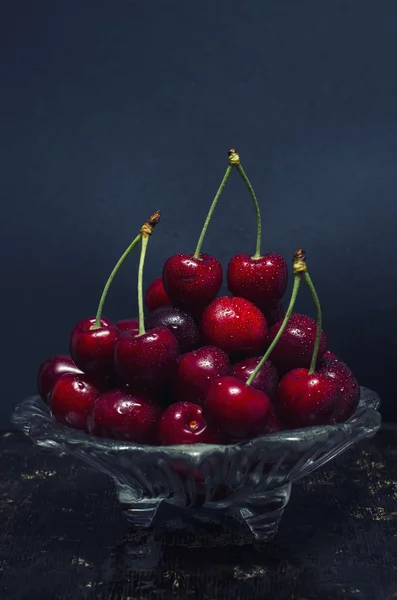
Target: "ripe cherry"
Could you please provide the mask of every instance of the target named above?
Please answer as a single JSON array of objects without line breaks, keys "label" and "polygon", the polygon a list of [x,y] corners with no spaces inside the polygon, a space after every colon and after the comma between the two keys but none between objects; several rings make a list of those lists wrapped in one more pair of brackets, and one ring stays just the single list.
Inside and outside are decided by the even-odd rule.
[{"label": "ripe cherry", "polygon": [[38,392],[44,402],[48,403],[49,397],[55,384],[62,375],[66,373],[82,374],[82,372],[76,365],[70,356],[60,354],[52,357],[43,363],[40,367],[38,373],[37,382]]},{"label": "ripe cherry", "polygon": [[115,343],[119,334],[118,328],[105,318],[100,318],[100,326],[96,328],[96,317],[81,320],[72,331],[70,341],[70,353],[74,361],[79,368],[86,373],[98,376],[105,377],[112,375],[114,371],[114,362],[113,357],[114,353]]},{"label": "ripe cherry", "polygon": [[116,326],[119,330],[121,332],[127,332],[131,334],[132,335],[137,335],[139,332],[139,319],[140,318],[137,317],[133,318],[123,319],[116,322]]},{"label": "ripe cherry", "polygon": [[323,358],[319,363],[317,373],[330,377],[334,382],[337,388],[339,395],[337,406],[333,417],[335,422],[342,422],[348,420],[354,413],[360,400],[360,387],[350,368],[343,362],[337,359],[331,358]]},{"label": "ripe cherry", "polygon": [[216,299],[205,309],[201,321],[201,331],[204,342],[220,348],[230,355],[252,356],[260,354],[266,346],[268,334],[267,322],[262,312],[252,303],[242,298],[225,296]]},{"label": "ripe cherry", "polygon": [[207,395],[212,382],[216,378],[227,374],[230,366],[229,360],[227,354],[219,348],[211,346],[205,346],[194,351],[184,354],[180,358],[176,377],[175,390],[175,394],[180,401],[185,401],[202,405]]},{"label": "ripe cherry", "polygon": [[152,312],[147,319],[146,324],[148,330],[157,327],[165,327],[171,331],[177,339],[181,353],[190,352],[199,346],[200,342],[200,335],[196,324],[192,316],[180,309],[170,306],[159,308]]},{"label": "ripe cherry", "polygon": [[188,402],[177,402],[168,407],[164,412],[160,419],[158,426],[157,440],[159,444],[164,445],[206,443],[210,444],[215,443],[219,443],[219,437],[208,425],[204,417],[202,408],[196,404]]},{"label": "ripe cherry", "polygon": [[74,428],[87,431],[87,417],[91,412],[98,398],[104,390],[98,382],[88,375],[82,374],[65,373],[57,381],[52,391],[49,399],[49,403],[52,415],[59,422]]},{"label": "ripe cherry", "polygon": [[133,392],[130,388],[113,390],[101,395],[97,400],[94,407],[87,420],[89,434],[98,436],[147,444],[153,443],[156,429],[157,422],[161,414],[161,410],[154,398],[146,394]]},{"label": "ripe cherry", "polygon": [[275,403],[277,413],[285,424],[292,428],[329,424],[336,410],[339,400],[337,388],[331,377],[318,373],[310,374],[308,369],[298,368],[286,374],[280,382],[277,393]]},{"label": "ripe cherry", "polygon": [[269,397],[264,393],[253,388],[235,377],[225,376],[215,379],[212,383],[206,400],[204,404],[204,415],[211,426],[230,438],[230,440],[240,440],[253,437],[263,431],[268,418],[271,405]]}]

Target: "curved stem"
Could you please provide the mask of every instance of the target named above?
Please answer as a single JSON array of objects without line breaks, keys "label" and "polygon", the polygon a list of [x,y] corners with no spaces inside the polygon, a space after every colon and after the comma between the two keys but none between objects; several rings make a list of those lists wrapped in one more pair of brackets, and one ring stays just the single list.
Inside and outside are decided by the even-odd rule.
[{"label": "curved stem", "polygon": [[240,163],[235,166],[245,183],[251,195],[255,210],[256,214],[257,230],[256,249],[253,259],[259,259],[261,256],[261,217],[260,210],[257,198],[253,188],[241,164]]},{"label": "curved stem", "polygon": [[283,321],[281,326],[274,339],[259,363],[247,381],[246,385],[251,385],[253,381],[266,361],[269,357],[273,351],[285,329],[287,325],[291,315],[297,298],[302,276],[301,272],[295,275],[294,280],[293,288],[289,305]]},{"label": "curved stem", "polygon": [[149,235],[142,235],[141,250],[138,272],[138,303],[139,325],[139,331],[138,335],[141,335],[145,333],[144,316],[143,290],[143,275],[144,265],[147,247],[149,239]]},{"label": "curved stem", "polygon": [[104,287],[98,306],[95,321],[95,323],[92,327],[92,329],[96,329],[100,328],[101,324],[100,324],[103,308],[104,303],[109,289],[112,283],[114,278],[124,261],[139,242],[141,238],[141,234],[138,234],[125,251],[122,255],[117,262],[110,275]]},{"label": "curved stem", "polygon": [[308,287],[310,291],[314,302],[316,307],[317,315],[317,327],[315,343],[311,362],[309,370],[309,374],[313,374],[315,370],[321,341],[322,329],[322,315],[321,306],[313,283],[308,272],[305,272],[303,276]]},{"label": "curved stem", "polygon": [[229,165],[227,169],[220,185],[212,203],[203,226],[203,228],[198,241],[194,256],[195,260],[200,258],[200,253],[204,238],[210,221],[220,196],[233,169],[233,165]]}]

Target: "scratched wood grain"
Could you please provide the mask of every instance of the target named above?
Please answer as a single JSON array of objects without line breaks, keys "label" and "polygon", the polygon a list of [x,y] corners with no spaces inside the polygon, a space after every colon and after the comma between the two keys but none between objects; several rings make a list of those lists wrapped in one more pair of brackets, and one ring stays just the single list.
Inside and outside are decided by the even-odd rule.
[{"label": "scratched wood grain", "polygon": [[0,598],[16,600],[90,599],[111,600],[237,600],[241,599],[302,600],[388,600],[397,597],[397,430],[383,431],[374,439],[363,443],[295,486],[276,539],[270,543],[254,543],[246,530],[235,530],[226,516],[221,524],[182,522],[176,513],[165,510],[166,525],[154,531],[144,532],[131,529],[126,523],[109,480],[68,457],[34,447],[29,440],[19,434],[0,434]]}]

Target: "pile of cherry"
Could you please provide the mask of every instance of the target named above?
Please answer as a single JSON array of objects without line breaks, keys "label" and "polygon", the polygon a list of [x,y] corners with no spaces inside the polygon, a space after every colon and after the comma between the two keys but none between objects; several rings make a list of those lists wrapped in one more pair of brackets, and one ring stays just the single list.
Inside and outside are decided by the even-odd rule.
[{"label": "pile of cherry", "polygon": [[[297,251],[293,258],[294,285],[287,312],[281,303],[287,287],[288,269],[285,259],[276,253],[260,255],[261,222],[255,193],[233,149],[229,154],[228,168],[212,204],[195,253],[174,255],[165,262],[163,275],[150,284],[144,296],[142,289],[145,256],[150,236],[161,215],[157,212],[147,221],[116,265],[104,289],[96,316],[79,322],[71,332],[70,355],[55,355],[40,366],[38,377],[38,389],[41,397],[49,406],[54,419],[70,427],[82,430],[91,435],[148,444],[231,443],[282,430],[343,422],[352,416],[359,402],[360,388],[349,367],[327,349],[327,339],[322,329],[321,310],[313,284],[307,270],[304,251]],[[255,255],[238,254],[230,260],[227,270],[227,283],[231,296],[217,297],[223,278],[222,266],[216,258],[200,251],[209,221],[228,178],[233,170],[238,170],[249,189],[257,214],[257,243]],[[102,317],[103,304],[116,272],[136,245],[141,247],[138,275],[138,297],[139,317],[112,322]],[[305,282],[312,294],[317,310],[317,321],[293,311],[301,282]]]}]

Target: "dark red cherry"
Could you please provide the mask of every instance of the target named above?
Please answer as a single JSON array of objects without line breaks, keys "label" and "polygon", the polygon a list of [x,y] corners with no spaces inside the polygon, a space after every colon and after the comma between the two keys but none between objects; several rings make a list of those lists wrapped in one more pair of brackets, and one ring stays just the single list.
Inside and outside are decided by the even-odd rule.
[{"label": "dark red cherry", "polygon": [[119,330],[121,332],[128,332],[132,335],[138,335],[139,331],[139,319],[140,318],[136,317],[135,318],[123,319],[116,322],[116,326]]},{"label": "dark red cherry", "polygon": [[177,402],[168,407],[161,416],[158,426],[157,440],[160,445],[189,444],[204,443],[212,444],[219,443],[219,436],[209,428],[204,418],[202,408],[196,404],[185,402]]},{"label": "dark red cherry", "polygon": [[121,335],[118,339],[115,346],[115,358],[116,372],[120,380],[132,386],[154,390],[166,387],[174,380],[178,363],[179,351],[178,343],[174,335],[166,327],[158,327],[138,336],[133,337],[127,333]]},{"label": "dark red cherry", "polygon": [[268,335],[268,328],[266,320],[260,309],[244,298],[224,296],[216,299],[205,309],[201,321],[201,331],[203,339],[206,344],[219,347],[230,355],[252,356],[260,354],[266,346]]},{"label": "dark red cherry", "polygon": [[106,377],[110,375],[114,372],[114,359],[113,361],[115,343],[119,333],[118,328],[105,318],[100,319],[101,327],[97,329],[93,329],[95,322],[95,317],[93,318],[88,318],[79,322],[72,331],[70,341],[70,353],[72,358],[78,367],[86,373]]},{"label": "dark red cherry", "polygon": [[329,424],[335,412],[339,401],[337,388],[332,378],[320,373],[314,373],[310,375],[308,369],[298,368],[288,373],[281,379],[276,396],[275,405],[277,413],[285,424],[291,428],[295,428]]},{"label": "dark red cherry", "polygon": [[320,363],[317,369],[318,373],[331,378],[334,382],[339,393],[339,397],[337,407],[333,417],[335,422],[342,422],[348,420],[354,413],[360,400],[360,387],[350,368],[343,362],[338,359],[332,358],[323,358]]},{"label": "dark red cherry", "polygon": [[66,373],[82,374],[82,371],[77,367],[72,359],[69,355],[64,355],[60,354],[52,357],[43,363],[39,368],[37,380],[38,393],[45,402],[48,403],[49,397],[55,384],[62,375]]},{"label": "dark red cherry", "polygon": [[[275,367],[268,359],[261,368],[259,372],[256,376],[251,385],[255,388],[267,394],[272,399],[275,395],[279,381],[277,371]],[[249,378],[259,363],[262,357],[257,357],[253,358],[248,358],[234,364],[231,371],[231,375],[245,382],[247,382]]]},{"label": "dark red cherry", "polygon": [[282,298],[286,289],[288,277],[288,269],[287,264],[284,258],[277,254],[271,253],[255,259],[246,254],[239,254],[233,257],[229,263],[227,273],[227,280],[228,288],[233,295],[247,299],[263,310],[268,311],[276,306]]},{"label": "dark red cherry", "polygon": [[268,418],[271,405],[269,397],[264,393],[249,386],[235,377],[227,376],[215,379],[211,386],[206,400],[204,404],[204,415],[210,425],[233,440],[239,440],[253,437],[263,431]]},{"label": "dark red cherry", "polygon": [[49,399],[49,403],[52,415],[59,422],[74,428],[87,431],[87,419],[100,395],[104,391],[100,384],[91,377],[85,374],[64,373],[57,381],[52,391]]},{"label": "dark red cherry", "polygon": [[87,420],[89,433],[92,435],[147,444],[153,443],[155,435],[157,422],[161,414],[161,409],[154,398],[144,393],[133,392],[130,388],[111,390],[100,396]]},{"label": "dark red cherry", "polygon": [[230,366],[229,360],[227,354],[219,348],[211,346],[204,346],[197,350],[184,354],[180,358],[176,377],[175,394],[179,400],[202,405],[207,395],[212,382],[216,378],[227,374]]},{"label": "dark red cherry", "polygon": [[152,329],[156,327],[165,327],[173,333],[179,344],[181,354],[182,353],[188,352],[198,347],[200,343],[200,336],[199,331],[193,317],[181,309],[171,306],[158,308],[149,315],[146,323],[147,329]]},{"label": "dark red cherry", "polygon": [[150,283],[146,291],[145,296],[145,304],[148,310],[151,312],[161,307],[166,306],[170,306],[172,303],[170,299],[166,293],[163,284],[162,277],[158,277]]},{"label": "dark red cherry", "polygon": [[191,254],[178,254],[171,257],[166,261],[163,270],[163,282],[166,292],[174,305],[194,313],[198,310],[209,304],[216,296],[220,288],[222,281],[222,267],[219,261],[215,258],[203,252],[198,260]]},{"label": "dark red cherry", "polygon": [[[309,368],[314,348],[317,328],[316,322],[308,316],[294,313],[292,314],[284,331],[271,355],[271,359],[280,374],[284,374],[293,369],[301,367]],[[271,343],[279,330],[283,322],[279,322],[270,328],[269,337],[269,342]],[[327,343],[327,339],[323,331],[322,333],[319,352],[320,359],[325,351]]]}]

